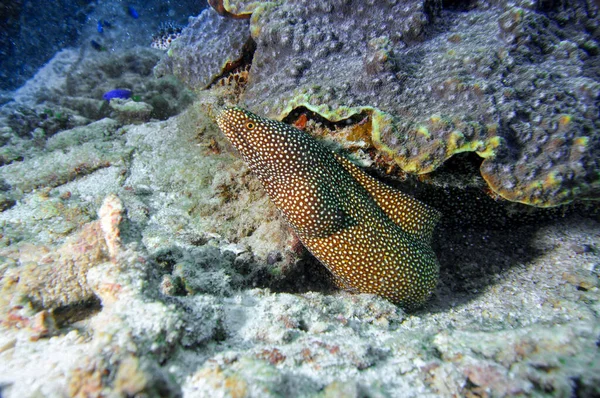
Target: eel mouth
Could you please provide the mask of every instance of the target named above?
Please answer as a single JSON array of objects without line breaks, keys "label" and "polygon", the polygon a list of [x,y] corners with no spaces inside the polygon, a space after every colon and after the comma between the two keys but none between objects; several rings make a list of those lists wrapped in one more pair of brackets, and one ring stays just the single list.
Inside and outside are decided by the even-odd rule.
[{"label": "eel mouth", "polygon": [[230,108],[226,108],[221,110],[217,113],[215,120],[217,125],[221,131],[225,136],[229,137],[230,133],[233,129],[233,125],[232,127],[231,124],[227,119],[227,112]]},{"label": "eel mouth", "polygon": [[240,117],[236,116],[237,112],[238,113],[243,116],[243,112],[236,108],[225,108],[219,111],[215,119],[217,125],[223,134],[231,141],[236,141],[241,142],[245,145],[248,145],[248,143],[245,136],[242,132],[242,128],[239,126],[240,122]]}]

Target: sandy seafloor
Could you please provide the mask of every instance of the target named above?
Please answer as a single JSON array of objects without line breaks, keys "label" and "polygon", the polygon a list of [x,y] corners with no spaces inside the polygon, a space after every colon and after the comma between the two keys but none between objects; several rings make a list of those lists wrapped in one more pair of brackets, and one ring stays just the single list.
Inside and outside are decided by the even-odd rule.
[{"label": "sandy seafloor", "polygon": [[[292,234],[241,161],[230,150],[198,100],[185,111],[164,121],[152,120],[139,108],[131,113],[117,109],[100,120],[34,140],[16,136],[10,126],[3,126],[4,156],[14,158],[0,169],[2,196],[0,261],[0,385],[2,397],[122,397],[137,396],[234,397],[305,396],[344,397],[525,396],[600,396],[600,228],[597,215],[574,212],[537,222],[460,224],[461,214],[447,214],[436,231],[434,246],[442,265],[438,290],[424,309],[408,313],[381,298],[335,291],[323,280],[309,256],[292,252]],[[14,95],[18,104],[36,107],[42,91],[47,98],[63,96],[78,56],[66,49]]]}]

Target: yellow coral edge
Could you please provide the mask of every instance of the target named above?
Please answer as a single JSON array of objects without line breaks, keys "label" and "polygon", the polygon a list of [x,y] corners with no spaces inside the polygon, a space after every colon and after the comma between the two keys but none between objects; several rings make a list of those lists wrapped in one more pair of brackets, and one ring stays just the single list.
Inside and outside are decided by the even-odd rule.
[{"label": "yellow coral edge", "polygon": [[344,120],[361,113],[366,112],[371,113],[375,109],[371,107],[351,107],[341,106],[334,110],[327,105],[313,105],[309,103],[307,95],[303,94],[297,98],[288,102],[288,105],[277,115],[269,115],[278,120],[282,120],[294,110],[300,107],[303,107],[323,117],[332,122],[338,122]]},{"label": "yellow coral edge", "polygon": [[[438,159],[424,167],[423,165],[424,161],[429,160],[429,156],[411,160],[407,158],[398,157],[394,150],[388,147],[381,139],[381,132],[388,126],[393,124],[393,117],[381,111],[374,109],[372,113],[372,123],[373,127],[372,136],[372,140],[374,145],[378,150],[387,154],[393,158],[403,171],[416,174],[426,174],[433,171],[448,159],[455,154],[465,152],[475,152],[480,156],[486,158],[494,155],[494,149],[501,143],[493,138],[487,143],[481,140],[476,140],[460,145],[459,141],[464,138],[464,134],[458,130],[454,130],[445,144],[445,155],[443,159]],[[413,130],[428,139],[432,137],[429,131],[424,125],[417,125]],[[433,123],[437,123],[441,121],[442,117],[438,115],[434,115],[429,119]]]},{"label": "yellow coral edge", "polygon": [[[540,208],[546,208],[555,207],[571,203],[577,195],[576,191],[569,193],[569,191],[565,190],[558,194],[550,195],[544,195],[538,196],[534,195],[534,191],[539,190],[546,190],[554,188],[560,183],[557,172],[551,172],[545,177],[543,181],[534,181],[528,185],[518,188],[512,190],[508,190],[496,185],[494,181],[499,181],[497,178],[495,179],[483,172],[485,164],[489,159],[485,159],[481,166],[481,173],[482,177],[492,191],[504,199],[511,202],[519,203]],[[543,196],[553,200],[544,200]],[[586,198],[578,198],[581,200],[586,200]],[[587,200],[595,200],[591,198]]]},{"label": "yellow coral edge", "polygon": [[[464,152],[474,152],[484,160],[481,166],[481,175],[492,191],[508,201],[545,208],[572,203],[572,199],[553,197],[557,201],[549,202],[531,194],[535,189],[546,189],[554,187],[559,182],[556,175],[549,174],[543,182],[536,181],[521,189],[507,190],[495,185],[492,178],[482,171],[485,164],[496,155],[496,149],[503,145],[503,138],[494,135],[498,127],[494,124],[485,125],[485,129],[489,138],[485,140],[475,140],[459,146],[459,142],[464,136],[460,130],[454,130],[446,146],[446,158],[433,162],[426,168],[421,167],[420,162],[427,159],[410,160],[397,156],[396,152],[381,141],[381,133],[387,128],[393,128],[394,122],[393,116],[376,108],[367,106],[359,107],[348,107],[342,106],[334,110],[326,105],[313,105],[308,102],[308,95],[304,94],[291,101],[275,118],[281,120],[291,113],[296,108],[303,107],[333,122],[338,122],[361,113],[367,113],[371,115],[372,133],[371,137],[373,144],[377,150],[391,157],[405,173],[425,174],[434,170],[454,154]],[[574,143],[584,147],[589,144],[589,137],[578,137]],[[433,115],[430,119],[433,123],[441,121],[440,115]],[[560,196],[568,196],[566,192]],[[569,120],[562,120],[568,124]],[[577,196],[573,194],[569,197]]]},{"label": "yellow coral edge", "polygon": [[[381,135],[385,129],[392,128],[395,123],[392,115],[373,107],[368,106],[358,107],[349,107],[343,106],[333,109],[326,104],[314,105],[309,103],[309,95],[300,93],[294,100],[288,102],[287,106],[277,115],[268,115],[281,121],[295,109],[303,107],[333,122],[344,120],[361,113],[367,113],[371,115],[372,129],[371,137],[373,144],[377,150],[384,153],[392,158],[404,172],[416,174],[424,174],[432,172],[454,154],[465,152],[476,152],[480,157],[487,158],[494,156],[494,151],[501,143],[501,138],[493,137],[486,141],[476,140],[459,145],[459,141],[464,138],[464,134],[458,130],[453,131],[451,138],[446,145],[444,158],[435,161],[423,168],[423,164],[429,157],[410,160],[411,159],[399,157],[395,151],[382,142]],[[419,125],[414,128],[426,137],[430,139],[430,133],[424,125]],[[434,122],[441,120],[441,116],[433,115],[431,119]],[[486,126],[487,130],[494,130],[494,125]]]},{"label": "yellow coral edge", "polygon": [[483,141],[477,141],[479,148],[484,148],[480,150],[475,151],[479,156],[485,159],[490,158],[495,156],[495,149],[499,147],[502,144],[503,140],[501,137],[496,136],[492,137],[485,142]]},{"label": "yellow coral edge", "polygon": [[253,39],[256,40],[260,37],[262,25],[261,26],[261,21],[265,21],[263,17],[266,12],[280,4],[276,2],[264,2],[266,3],[253,4],[249,6],[248,10],[252,12],[250,20],[250,34]]},{"label": "yellow coral edge", "polygon": [[276,5],[281,3],[281,1],[258,1],[252,2],[239,9],[232,5],[230,0],[223,0],[223,6],[226,11],[230,13],[235,15],[246,14],[250,14],[252,13],[264,5]]}]

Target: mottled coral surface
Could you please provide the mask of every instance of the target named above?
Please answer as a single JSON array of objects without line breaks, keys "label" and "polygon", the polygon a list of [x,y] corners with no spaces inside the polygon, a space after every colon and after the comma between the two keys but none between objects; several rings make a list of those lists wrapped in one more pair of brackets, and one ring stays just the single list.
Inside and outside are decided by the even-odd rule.
[{"label": "mottled coral surface", "polygon": [[189,24],[182,32],[181,36],[173,42],[166,56],[157,67],[154,72],[158,75],[173,74],[190,87],[199,90],[207,87],[226,70],[231,70],[238,61],[243,58],[243,50],[249,38],[248,21],[242,20],[227,19],[220,16],[210,7],[195,18],[191,18]]},{"label": "mottled coral surface", "polygon": [[[260,115],[282,119],[297,109],[308,109],[331,121],[340,121],[357,114],[370,115],[373,121],[371,133],[372,142],[379,151],[390,156],[403,171],[416,174],[431,173],[457,153],[472,151],[484,159],[480,172],[492,191],[506,199],[541,207],[560,205],[579,199],[598,199],[600,188],[598,120],[600,87],[598,80],[598,6],[593,2],[540,5],[526,3],[439,3],[431,1],[364,1],[343,0],[319,2],[291,0],[271,3],[223,2],[226,10],[253,10],[250,27],[240,25],[228,31],[201,29],[197,33],[222,42],[250,33],[256,43],[248,84],[240,103]],[[188,83],[203,87],[214,79],[216,71],[205,66],[221,60],[221,73],[234,47],[200,49],[198,39],[184,45],[188,52],[174,55],[168,61],[185,65],[183,69],[203,74]]]}]

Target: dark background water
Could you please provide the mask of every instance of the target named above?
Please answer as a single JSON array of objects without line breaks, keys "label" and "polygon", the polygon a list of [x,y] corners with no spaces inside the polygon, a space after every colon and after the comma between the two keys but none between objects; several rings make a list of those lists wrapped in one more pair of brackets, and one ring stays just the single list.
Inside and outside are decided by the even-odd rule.
[{"label": "dark background water", "polygon": [[[159,23],[171,21],[184,24],[189,16],[194,16],[207,6],[206,0],[182,0],[172,1],[168,0],[130,1],[114,0],[102,1],[80,0],[0,0],[0,89],[11,90],[20,86],[27,80],[58,51],[66,47],[75,46],[95,38],[99,43],[107,32],[99,33],[97,26],[98,20],[107,20],[112,30],[119,33],[122,39],[121,45],[131,44],[135,37],[150,41],[152,31],[158,29]],[[134,18],[128,11],[128,7],[133,7],[140,17]]]}]

